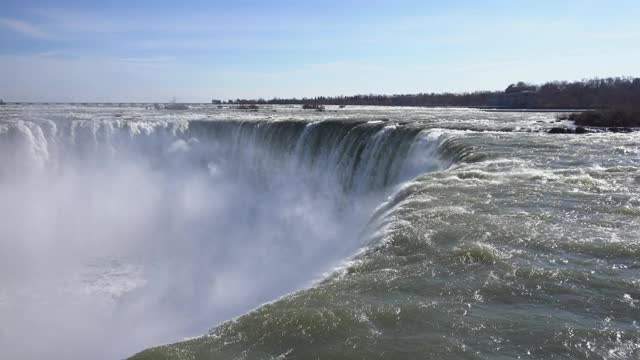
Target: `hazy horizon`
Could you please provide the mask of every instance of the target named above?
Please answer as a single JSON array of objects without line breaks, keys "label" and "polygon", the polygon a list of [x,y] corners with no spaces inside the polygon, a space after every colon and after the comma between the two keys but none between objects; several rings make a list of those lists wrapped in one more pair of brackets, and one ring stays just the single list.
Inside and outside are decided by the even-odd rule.
[{"label": "hazy horizon", "polygon": [[503,89],[511,83],[521,81],[540,83],[556,80],[571,81],[594,77],[639,76],[640,50],[633,45],[640,40],[640,30],[635,19],[640,15],[640,4],[627,0],[607,2],[570,0],[559,4],[550,0],[509,2],[500,0],[489,1],[480,6],[472,1],[353,1],[346,3],[334,1],[295,3],[290,1],[264,3],[252,1],[222,2],[187,1],[179,5],[166,1],[140,1],[133,5],[121,0],[89,4],[74,0],[52,1],[5,1],[0,19],[0,66],[4,71],[0,97],[8,102],[168,102],[174,97],[180,102],[208,102],[212,99],[335,96],[339,95],[450,92]]}]

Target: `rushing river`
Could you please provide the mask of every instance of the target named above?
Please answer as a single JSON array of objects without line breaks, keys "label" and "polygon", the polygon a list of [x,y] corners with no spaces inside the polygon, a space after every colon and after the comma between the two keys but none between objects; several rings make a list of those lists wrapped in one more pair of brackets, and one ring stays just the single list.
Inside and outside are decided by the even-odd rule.
[{"label": "rushing river", "polygon": [[298,106],[263,107],[255,112],[199,104],[188,110],[164,110],[142,105],[4,105],[0,112],[0,358],[117,359],[160,344],[179,343],[143,351],[135,359],[640,359],[640,133],[599,133],[580,135],[549,135],[544,130],[558,125],[554,113],[495,113],[469,109],[329,107],[327,112],[304,111]]}]

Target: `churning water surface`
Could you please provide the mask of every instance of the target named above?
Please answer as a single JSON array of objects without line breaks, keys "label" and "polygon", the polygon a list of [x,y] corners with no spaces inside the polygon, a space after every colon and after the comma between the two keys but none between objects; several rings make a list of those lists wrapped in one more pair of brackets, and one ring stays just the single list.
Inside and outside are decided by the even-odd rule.
[{"label": "churning water surface", "polygon": [[549,135],[540,130],[554,126],[555,114],[488,113],[477,110],[356,107],[309,113],[295,107],[265,107],[255,112],[196,105],[185,111],[158,110],[140,105],[10,105],[0,108],[0,347],[7,358],[122,358],[148,347],[199,336],[178,344],[138,353],[137,358],[215,359],[380,358],[486,359],[541,358],[627,359],[640,356],[640,135],[628,134]]}]

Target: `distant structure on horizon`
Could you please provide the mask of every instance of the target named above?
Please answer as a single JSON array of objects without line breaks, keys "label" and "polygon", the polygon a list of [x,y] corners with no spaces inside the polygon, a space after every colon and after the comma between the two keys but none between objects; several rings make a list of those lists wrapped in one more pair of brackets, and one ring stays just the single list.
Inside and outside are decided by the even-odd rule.
[{"label": "distant structure on horizon", "polygon": [[222,104],[223,102],[221,100],[213,99],[211,100],[211,104],[215,104],[214,105],[218,104]]}]

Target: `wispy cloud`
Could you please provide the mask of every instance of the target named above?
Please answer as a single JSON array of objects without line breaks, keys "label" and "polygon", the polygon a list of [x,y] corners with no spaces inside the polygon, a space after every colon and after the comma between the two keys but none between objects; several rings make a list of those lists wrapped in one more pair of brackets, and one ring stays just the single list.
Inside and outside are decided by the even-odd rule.
[{"label": "wispy cloud", "polygon": [[0,26],[8,29],[12,31],[29,37],[42,39],[46,39],[50,38],[50,35],[34,26],[26,22],[20,20],[8,18],[0,18]]}]

